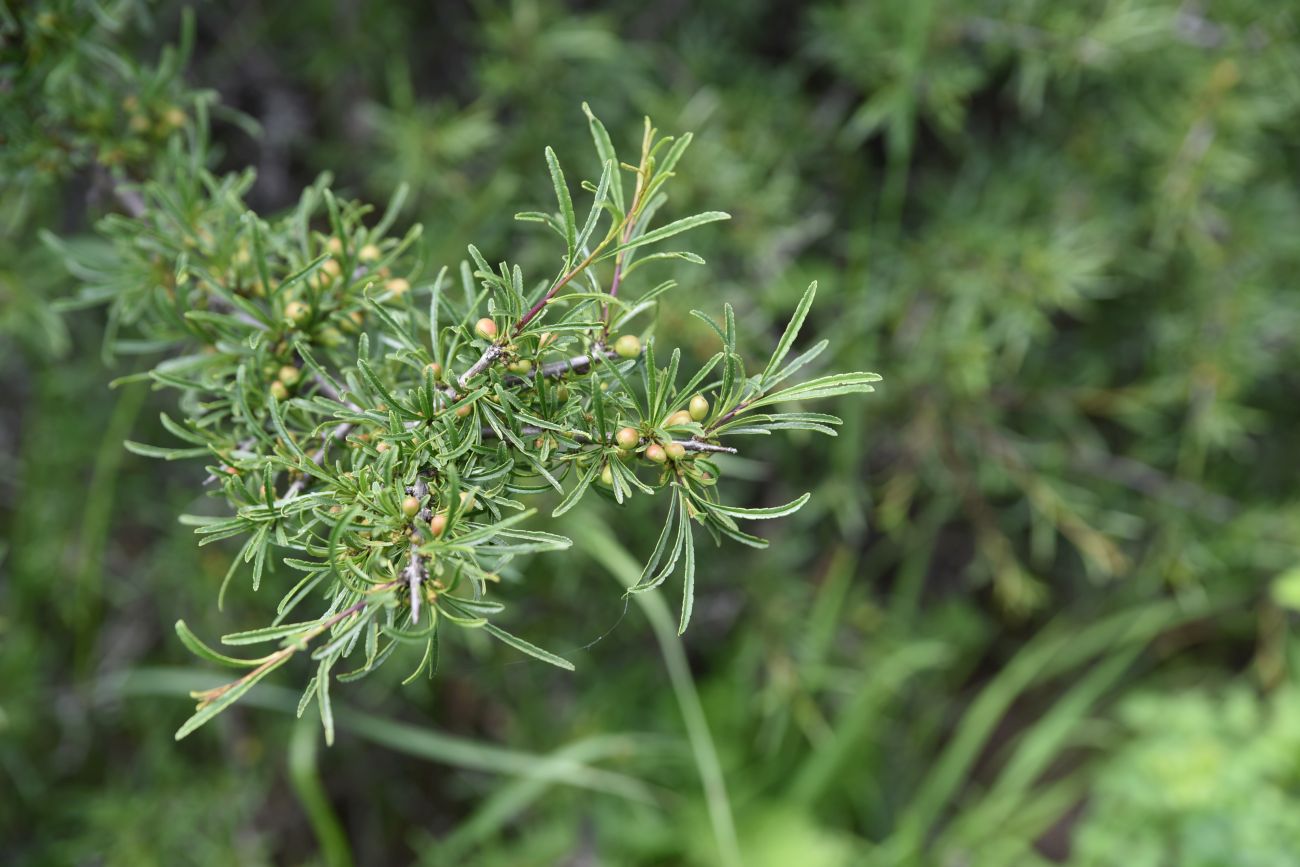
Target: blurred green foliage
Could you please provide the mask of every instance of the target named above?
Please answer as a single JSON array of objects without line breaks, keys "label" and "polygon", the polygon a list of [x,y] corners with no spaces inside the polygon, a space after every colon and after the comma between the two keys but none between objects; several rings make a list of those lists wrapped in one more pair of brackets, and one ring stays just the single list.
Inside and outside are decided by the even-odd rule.
[{"label": "blurred green foliage", "polygon": [[[586,99],[625,147],[637,138],[641,114],[697,135],[677,192],[682,210],[727,209],[734,221],[691,242],[717,277],[709,303],[733,302],[757,361],[812,277],[823,285],[807,331],[834,338],[830,369],[876,368],[887,377],[875,401],[834,408],[848,421],[836,441],[756,439],[749,471],[754,504],[783,502],[814,485],[812,505],[774,530],[771,552],[702,552],[695,625],[682,644],[663,600],[639,597],[617,625],[622,576],[653,544],[659,516],[634,513],[607,527],[594,512],[579,551],[529,573],[546,600],[529,613],[530,636],[577,624],[577,675],[551,674],[470,641],[429,688],[370,678],[347,697],[335,748],[315,750],[291,719],[296,697],[267,688],[197,741],[171,744],[196,678],[169,627],[181,615],[200,630],[260,610],[249,592],[233,592],[220,622],[207,607],[230,554],[199,551],[173,518],[191,506],[202,470],[122,454],[121,439],[161,440],[157,400],[140,390],[109,392],[95,313],[54,320],[46,303],[72,287],[34,237],[40,227],[73,236],[106,204],[84,162],[32,179],[4,157],[1,257],[0,550],[0,837],[21,863],[722,864],[930,865],[1297,864],[1293,580],[1272,586],[1300,563],[1300,489],[1295,478],[1300,194],[1300,15],[1288,4],[1257,0],[812,2],[742,0],[654,6],[484,2],[469,4],[201,4],[187,81],[258,120],[260,133],[217,123],[223,168],[258,168],[251,197],[263,211],[286,207],[321,169],[375,202],[408,181],[430,263],[458,262],[467,242],[526,263],[546,254],[505,217],[549,195],[541,151],[584,152]],[[117,38],[149,68],[180,28],[177,9],[121,6]],[[659,329],[706,358],[710,335],[681,309],[661,309]],[[4,126],[64,108],[0,88]],[[23,63],[7,29],[0,79]],[[78,22],[90,4],[56,4]]]}]

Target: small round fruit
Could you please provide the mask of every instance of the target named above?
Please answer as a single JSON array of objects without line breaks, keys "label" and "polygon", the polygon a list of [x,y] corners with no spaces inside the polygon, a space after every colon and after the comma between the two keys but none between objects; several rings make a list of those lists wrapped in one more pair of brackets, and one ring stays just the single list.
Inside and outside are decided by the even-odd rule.
[{"label": "small round fruit", "polygon": [[288,399],[289,393],[285,385],[280,380],[276,380],[271,383],[269,390],[272,396],[279,401],[284,401]]},{"label": "small round fruit", "polygon": [[623,449],[633,449],[639,444],[640,438],[639,434],[633,427],[622,427],[615,435],[615,440],[618,446]]},{"label": "small round fruit", "polygon": [[438,362],[432,362],[426,365],[426,370],[430,371],[435,379],[441,378],[443,368]]},{"label": "small round fruit", "polygon": [[606,486],[613,486],[613,478],[612,471],[609,465],[607,463],[602,469],[600,475],[600,482]]},{"label": "small round fruit", "polygon": [[376,445],[376,451],[382,454],[386,452],[390,449],[390,444],[386,442],[381,442]]},{"label": "small round fruit", "polygon": [[341,271],[341,265],[334,259],[327,259],[320,265],[320,271],[332,278],[340,277]]},{"label": "small round fruit", "polygon": [[634,335],[623,335],[616,340],[613,347],[616,354],[621,357],[627,359],[635,358],[639,356],[641,352],[641,343],[638,337]]},{"label": "small round fruit", "polygon": [[323,345],[329,348],[336,348],[342,345],[347,341],[341,331],[333,327],[327,327],[319,332],[317,336],[318,341]]},{"label": "small round fruit", "polygon": [[645,457],[649,460],[656,463],[664,463],[667,459],[667,453],[663,447],[656,443],[647,447],[644,453]]},{"label": "small round fruit", "polygon": [[440,512],[433,515],[429,523],[429,527],[431,532],[434,537],[438,537],[442,535],[446,528],[448,520],[446,514]]},{"label": "small round fruit", "polygon": [[330,237],[326,243],[326,248],[330,253],[337,254],[341,253],[343,249],[343,245],[339,238],[335,237]]},{"label": "small round fruit", "polygon": [[285,318],[292,322],[300,325],[309,319],[311,312],[310,306],[301,301],[293,300],[289,302],[285,307]]},{"label": "small round fruit", "polygon": [[360,250],[358,254],[359,260],[363,262],[370,262],[379,259],[381,255],[380,249],[375,244],[366,244]]},{"label": "small round fruit", "polygon": [[469,415],[472,411],[472,404],[467,404],[460,407],[455,410],[455,415],[460,418],[463,418]]},{"label": "small round fruit", "polygon": [[568,400],[569,394],[569,389],[567,385],[563,383],[557,386],[555,393],[557,400],[562,402]]},{"label": "small round fruit", "polygon": [[497,326],[494,320],[488,317],[483,317],[476,322],[474,329],[477,335],[486,340],[493,340],[497,336],[498,330]]},{"label": "small round fruit", "polygon": [[357,333],[362,329],[365,320],[364,311],[358,310],[354,310],[349,313],[340,322],[341,330],[351,334]]},{"label": "small round fruit", "polygon": [[400,277],[396,277],[386,281],[385,288],[395,297],[400,297],[410,290],[410,284],[408,280]]},{"label": "small round fruit", "polygon": [[287,386],[292,386],[298,383],[301,378],[301,371],[295,365],[284,365],[278,369],[277,379]]},{"label": "small round fruit", "polygon": [[517,375],[526,375],[532,370],[532,362],[528,359],[518,359],[508,366],[509,371]]},{"label": "small round fruit", "polygon": [[670,427],[686,425],[691,423],[694,420],[688,411],[683,410],[672,413],[665,421],[665,426]]},{"label": "small round fruit", "polygon": [[420,511],[420,500],[413,496],[407,496],[402,503],[402,512],[408,519],[413,517]]},{"label": "small round fruit", "polygon": [[680,442],[670,442],[664,448],[667,457],[675,461],[683,459],[686,454],[686,449]]},{"label": "small round fruit", "polygon": [[186,114],[179,108],[173,106],[168,108],[163,113],[162,120],[165,126],[170,129],[174,129],[182,127],[185,123],[187,119]]},{"label": "small round fruit", "polygon": [[689,414],[694,421],[702,421],[708,414],[710,407],[708,400],[701,395],[697,394],[691,398],[688,407]]},{"label": "small round fruit", "polygon": [[463,491],[459,493],[460,503],[464,511],[474,511],[477,507],[477,501],[473,494]]}]

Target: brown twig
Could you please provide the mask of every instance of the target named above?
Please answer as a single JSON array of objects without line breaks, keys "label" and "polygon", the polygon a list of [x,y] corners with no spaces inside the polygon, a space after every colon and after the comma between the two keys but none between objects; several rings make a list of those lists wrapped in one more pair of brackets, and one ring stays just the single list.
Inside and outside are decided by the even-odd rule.
[{"label": "brown twig", "polygon": [[[296,641],[268,656],[255,668],[236,680],[210,690],[190,694],[199,701],[198,709],[205,707],[236,686],[265,672],[300,650],[305,649],[308,643],[335,625],[363,610],[369,602],[365,597],[350,606],[311,627],[299,636]],[[369,593],[375,593],[390,589],[398,584],[398,581],[390,581],[372,588]]]},{"label": "brown twig", "polygon": [[420,608],[418,591],[423,582],[428,576],[422,560],[416,550],[414,544],[409,550],[409,563],[402,573],[403,579],[409,586],[411,617],[411,624],[418,624]]},{"label": "brown twig", "polygon": [[617,353],[606,347],[596,347],[589,353],[577,355],[570,358],[544,364],[535,372],[521,376],[510,376],[505,379],[507,385],[530,384],[538,377],[547,378],[557,378],[571,372],[584,372],[589,369],[595,358],[607,360],[617,357]]},{"label": "brown twig", "polygon": [[[673,439],[669,441],[681,445],[687,451],[706,453],[714,453],[737,454],[738,450],[732,447],[705,442],[696,439],[680,440]],[[524,436],[537,436],[552,432],[546,429],[530,425],[520,427],[520,434]],[[575,430],[563,432],[576,439],[583,440],[589,443],[598,442],[585,432]],[[484,436],[496,436],[496,432],[491,427],[483,427],[480,432]],[[611,441],[606,441],[604,445],[612,445]]]}]

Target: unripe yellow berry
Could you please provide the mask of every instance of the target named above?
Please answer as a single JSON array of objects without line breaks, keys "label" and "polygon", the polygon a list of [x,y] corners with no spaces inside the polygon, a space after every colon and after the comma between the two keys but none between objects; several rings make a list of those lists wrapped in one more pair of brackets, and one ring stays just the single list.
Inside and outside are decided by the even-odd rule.
[{"label": "unripe yellow berry", "polygon": [[310,306],[303,302],[295,300],[288,303],[285,308],[285,318],[292,322],[300,325],[310,318],[311,310]]},{"label": "unripe yellow berry", "polygon": [[391,447],[388,442],[381,442],[376,445],[376,451],[382,454],[388,451]]},{"label": "unripe yellow berry", "polygon": [[622,427],[615,435],[615,440],[618,446],[623,449],[633,449],[638,445],[640,438],[639,434],[633,427]]},{"label": "unripe yellow berry", "polygon": [[672,413],[664,422],[665,427],[681,426],[691,423],[693,419],[688,411],[682,410]]},{"label": "unripe yellow berry", "polygon": [[494,320],[488,317],[483,317],[476,322],[474,329],[476,334],[486,340],[493,340],[497,336],[498,330],[497,326]]},{"label": "unripe yellow berry", "polygon": [[440,512],[433,515],[429,523],[430,531],[434,537],[438,537],[442,535],[445,530],[448,520],[446,514]]},{"label": "unripe yellow berry", "polygon": [[529,373],[532,368],[532,362],[527,359],[519,359],[509,364],[508,369],[510,372],[521,376]]},{"label": "unripe yellow berry", "polygon": [[694,421],[702,421],[708,414],[710,407],[708,400],[701,395],[697,394],[691,398],[688,407],[689,414]]},{"label": "unripe yellow berry", "polygon": [[647,447],[644,454],[647,459],[656,463],[664,463],[667,459],[667,455],[663,447],[656,443]]},{"label": "unripe yellow berry", "polygon": [[638,337],[634,335],[623,335],[616,340],[613,347],[616,354],[623,358],[629,359],[638,357],[641,352],[641,343]]},{"label": "unripe yellow berry", "polygon": [[338,277],[341,273],[341,265],[334,259],[328,259],[320,264],[320,271],[332,278]]},{"label": "unripe yellow berry", "polygon": [[460,418],[463,418],[469,415],[472,411],[472,404],[467,404],[460,407],[455,410],[455,415]]},{"label": "unripe yellow berry", "polygon": [[364,312],[360,310],[354,310],[347,314],[340,323],[342,330],[352,334],[360,331],[364,323]]},{"label": "unripe yellow berry", "polygon": [[459,495],[460,504],[465,511],[472,511],[476,509],[478,504],[476,498],[469,492],[461,491]]},{"label": "unripe yellow berry", "polygon": [[396,297],[400,297],[410,290],[410,282],[404,278],[396,277],[386,281],[385,287],[390,293]]},{"label": "unripe yellow berry", "polygon": [[562,383],[555,389],[556,399],[562,402],[567,400],[569,396],[569,389],[567,385]]},{"label": "unripe yellow berry", "polygon": [[278,369],[277,378],[286,386],[292,386],[298,383],[301,378],[301,371],[296,366],[290,365],[284,365]]},{"label": "unripe yellow berry", "polygon": [[441,377],[443,368],[438,362],[432,362],[426,365],[426,370],[430,371],[435,379],[440,378]]},{"label": "unripe yellow berry", "polygon": [[179,108],[172,106],[165,110],[162,115],[162,122],[168,130],[182,127],[185,123],[187,118],[184,112]]},{"label": "unripe yellow berry", "polygon": [[601,469],[600,478],[601,483],[607,486],[613,486],[613,479],[611,467],[607,464]]},{"label": "unripe yellow berry", "polygon": [[333,254],[338,254],[342,252],[343,248],[341,240],[336,237],[330,237],[326,243],[326,249]]},{"label": "unripe yellow berry", "polygon": [[358,259],[363,262],[369,262],[377,260],[381,257],[381,251],[375,244],[366,244],[360,250],[358,254]]},{"label": "unripe yellow berry", "polygon": [[678,442],[670,442],[664,448],[667,457],[675,461],[683,459],[686,454],[685,446]]},{"label": "unripe yellow berry", "polygon": [[280,380],[275,380],[270,385],[269,390],[272,396],[279,401],[284,401],[288,399],[289,393],[285,385]]},{"label": "unripe yellow berry", "polygon": [[420,511],[420,503],[419,499],[413,496],[407,496],[402,503],[402,512],[406,517],[411,518],[415,516]]}]

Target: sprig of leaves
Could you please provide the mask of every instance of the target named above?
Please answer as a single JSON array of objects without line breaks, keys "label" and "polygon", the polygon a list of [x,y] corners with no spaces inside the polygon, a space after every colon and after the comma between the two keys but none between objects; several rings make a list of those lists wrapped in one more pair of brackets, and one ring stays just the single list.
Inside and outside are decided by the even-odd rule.
[{"label": "sprig of leaves", "polygon": [[405,682],[436,671],[443,627],[479,629],[517,650],[564,669],[572,663],[502,628],[504,605],[494,591],[502,575],[525,569],[528,557],[569,547],[570,539],[521,526],[536,512],[536,497],[552,498],[557,518],[594,490],[616,504],[667,490],[668,510],[661,536],[633,593],[648,592],[681,573],[681,631],[690,624],[695,584],[695,532],[761,547],[767,543],[743,531],[740,522],[786,516],[807,502],[807,494],[784,506],[747,508],[722,503],[718,488],[732,436],[798,428],[833,435],[840,419],[793,407],[802,400],[870,390],[875,373],[836,374],[777,388],[826,348],[824,340],[787,363],[816,291],[810,286],[762,373],[747,375],[729,305],[720,324],[695,311],[718,334],[721,349],[692,375],[683,376],[681,351],[661,352],[652,334],[628,330],[676,284],[639,285],[632,276],[657,259],[703,260],[685,251],[654,249],[685,232],[728,217],[716,210],[660,222],[671,181],[691,139],[662,137],[647,120],[636,165],[621,162],[603,125],[586,109],[599,162],[582,218],[557,154],[544,152],[556,209],[517,214],[559,236],[560,265],[552,277],[529,280],[520,264],[491,261],[473,245],[455,280],[445,268],[427,280],[416,250],[420,227],[392,235],[404,196],[400,190],[379,220],[367,204],[336,198],[324,176],[283,217],[263,218],[243,204],[252,173],[219,176],[206,172],[206,115],[173,140],[142,184],[122,185],[141,206],[132,217],[108,216],[100,225],[108,250],[75,248],[48,237],[84,285],[70,305],[109,305],[108,353],[164,355],[142,378],[178,393],[179,417],[162,423],[182,445],[127,444],[135,453],[170,460],[207,456],[211,492],[229,504],[229,518],[186,517],[204,544],[243,540],[221,589],[241,573],[258,589],[275,558],[302,578],[282,589],[270,624],[223,636],[224,645],[277,644],[268,655],[245,660],[211,648],[178,622],[180,641],[209,663],[250,669],[236,681],[195,695],[199,707],[176,735],[189,735],[295,656],[309,655],[315,667],[299,707],[316,702],[328,738],[332,738],[331,682],[359,680],[409,650],[415,663]]}]

